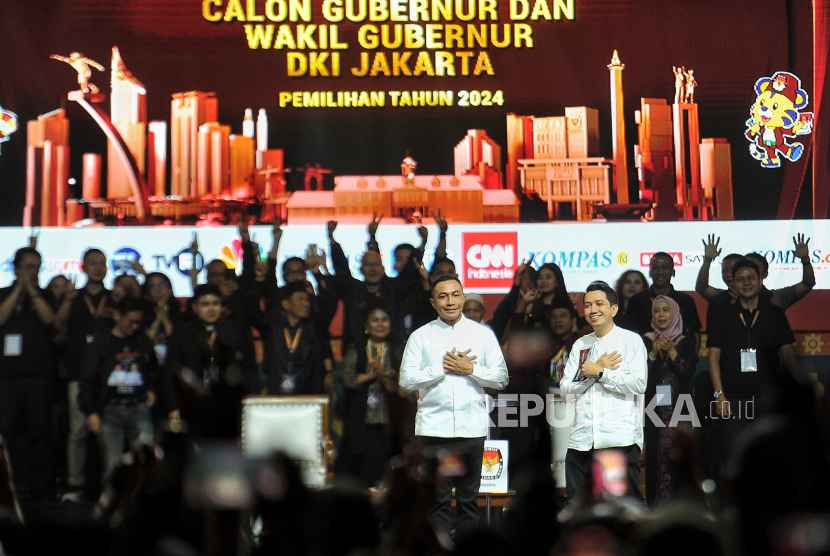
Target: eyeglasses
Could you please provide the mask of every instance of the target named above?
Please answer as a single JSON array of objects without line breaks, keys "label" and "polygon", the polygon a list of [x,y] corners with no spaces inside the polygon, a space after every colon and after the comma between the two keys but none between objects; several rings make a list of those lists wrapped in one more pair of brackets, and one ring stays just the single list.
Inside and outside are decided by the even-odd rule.
[{"label": "eyeglasses", "polygon": [[171,287],[165,282],[159,282],[149,287],[149,290],[154,291],[162,289],[168,289]]},{"label": "eyeglasses", "polygon": [[383,263],[377,262],[366,262],[361,264],[363,265],[361,266],[373,268],[379,267],[383,267]]}]

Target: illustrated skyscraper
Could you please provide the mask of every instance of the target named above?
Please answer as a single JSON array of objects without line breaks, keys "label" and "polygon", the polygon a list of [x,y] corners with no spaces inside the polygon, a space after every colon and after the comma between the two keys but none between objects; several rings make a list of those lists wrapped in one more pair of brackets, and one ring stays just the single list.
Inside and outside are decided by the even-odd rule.
[{"label": "illustrated skyscraper", "polygon": [[[111,63],[111,121],[123,138],[134,158],[142,175],[145,173],[145,164],[147,133],[146,88],[127,69],[120,55],[118,47],[113,47]],[[128,174],[130,170],[119,157],[116,151],[116,146],[108,142],[107,196],[112,199],[126,198],[132,195]]]},{"label": "illustrated skyscraper", "polygon": [[27,123],[27,176],[26,203],[24,209],[23,226],[52,226],[63,225],[64,205],[67,195],[66,189],[69,172],[69,122],[65,117],[63,108],[40,116],[36,120],[32,120]]},{"label": "illustrated skyscraper", "polygon": [[196,197],[198,139],[200,126],[206,123],[216,123],[218,118],[218,101],[212,91],[208,93],[195,91],[181,93],[172,94],[171,112],[171,195],[179,195],[185,197]]}]

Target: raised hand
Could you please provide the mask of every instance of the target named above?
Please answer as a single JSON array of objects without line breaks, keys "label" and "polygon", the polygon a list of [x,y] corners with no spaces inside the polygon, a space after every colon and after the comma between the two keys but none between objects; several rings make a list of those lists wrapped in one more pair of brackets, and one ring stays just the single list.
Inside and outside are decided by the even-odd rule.
[{"label": "raised hand", "polygon": [[134,259],[129,262],[130,269],[135,272],[144,276],[148,275],[147,274],[146,270],[143,266],[139,259]]},{"label": "raised hand", "polygon": [[332,220],[327,222],[327,229],[328,235],[330,239],[333,239],[333,234],[336,229],[338,224],[337,221]]},{"label": "raised hand", "polygon": [[517,269],[514,275],[514,286],[520,286],[526,273],[528,272],[528,269],[532,263],[535,254],[532,253],[528,259],[523,260]]},{"label": "raised hand", "polygon": [[308,270],[315,274],[319,273],[320,263],[320,259],[318,255],[310,250],[310,248],[307,248],[306,251],[305,263]]},{"label": "raised hand", "polygon": [[250,237],[248,224],[247,220],[244,216],[239,218],[237,222],[237,226],[238,232],[244,243],[245,242],[250,241]]},{"label": "raised hand", "polygon": [[520,300],[526,304],[530,304],[536,301],[541,298],[541,293],[535,288],[532,288],[520,293]]},{"label": "raised hand", "polygon": [[326,252],[323,250],[319,250],[318,253],[317,260],[318,268],[322,268],[324,270],[328,273]]},{"label": "raised hand", "polygon": [[413,257],[411,260],[413,264],[418,271],[422,284],[429,285],[429,272],[426,268],[423,260],[419,261]]},{"label": "raised hand", "polygon": [[33,228],[28,239],[28,247],[33,249],[37,249],[40,232]]},{"label": "raised hand", "polygon": [[432,212],[431,214],[442,235],[445,235],[448,229],[448,224],[446,220],[442,216],[440,207],[437,212],[438,213]]},{"label": "raised hand", "polygon": [[68,287],[65,295],[65,299],[71,300],[75,298],[79,294],[81,290],[77,288],[77,277],[73,275],[69,277],[69,287]]},{"label": "raised hand", "polygon": [[418,233],[420,237],[423,244],[426,244],[428,237],[429,233],[427,228],[426,227],[422,225],[418,227]]},{"label": "raised hand", "polygon": [[187,250],[195,257],[199,253],[199,249],[198,234],[193,231],[192,240]]},{"label": "raised hand", "polygon": [[718,257],[722,251],[722,250],[718,248],[720,240],[720,236],[716,238],[715,234],[710,234],[707,236],[708,240],[702,240],[704,247],[704,254],[705,258],[714,259]]},{"label": "raised hand", "polygon": [[373,212],[372,222],[367,227],[370,237],[374,237],[381,221],[385,215],[381,214],[378,218],[377,212]]},{"label": "raised hand", "polygon": [[275,241],[281,238],[282,233],[282,229],[281,227],[283,223],[282,218],[278,215],[273,218],[272,235]]},{"label": "raised hand", "polygon": [[804,238],[804,234],[800,233],[793,237],[794,247],[796,248],[792,251],[796,257],[800,259],[808,258],[810,256],[809,249],[809,242],[811,238],[807,238],[805,242]]}]

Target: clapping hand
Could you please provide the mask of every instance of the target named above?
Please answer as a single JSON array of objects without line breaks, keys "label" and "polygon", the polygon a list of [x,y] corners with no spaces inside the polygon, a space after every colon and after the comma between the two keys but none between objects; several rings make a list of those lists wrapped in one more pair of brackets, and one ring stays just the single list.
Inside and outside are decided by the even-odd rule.
[{"label": "clapping hand", "polygon": [[667,355],[675,346],[674,342],[667,336],[661,333],[656,333],[654,343],[655,350]]}]

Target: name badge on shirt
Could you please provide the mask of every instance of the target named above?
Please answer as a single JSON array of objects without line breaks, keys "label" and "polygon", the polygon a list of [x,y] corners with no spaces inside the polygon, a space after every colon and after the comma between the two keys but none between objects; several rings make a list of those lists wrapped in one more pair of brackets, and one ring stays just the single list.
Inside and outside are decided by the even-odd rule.
[{"label": "name badge on shirt", "polygon": [[166,359],[167,349],[166,344],[155,344],[154,349],[159,365],[164,365]]},{"label": "name badge on shirt", "polygon": [[280,387],[281,393],[292,393],[295,388],[295,378],[291,375],[283,375]]},{"label": "name badge on shirt", "polygon": [[671,385],[656,385],[656,397],[658,400],[656,406],[671,406]]},{"label": "name badge on shirt", "polygon": [[741,349],[741,372],[758,372],[757,364],[756,349]]},{"label": "name badge on shirt", "polygon": [[376,391],[371,388],[368,393],[367,400],[367,407],[373,410],[377,408],[380,404],[380,400]]},{"label": "name badge on shirt", "polygon": [[4,356],[20,356],[22,352],[22,335],[18,334],[7,334],[4,338]]}]

